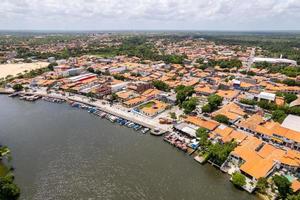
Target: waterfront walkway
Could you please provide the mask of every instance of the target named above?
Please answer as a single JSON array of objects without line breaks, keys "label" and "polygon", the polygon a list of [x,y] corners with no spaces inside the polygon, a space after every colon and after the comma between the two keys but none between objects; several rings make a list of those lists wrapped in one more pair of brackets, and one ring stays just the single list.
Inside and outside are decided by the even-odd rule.
[{"label": "waterfront walkway", "polygon": [[63,96],[59,94],[48,94],[44,92],[27,92],[23,94],[39,95],[45,97],[57,98],[60,99],[68,101],[72,101],[85,104],[93,107],[97,107],[100,110],[115,116],[120,117],[133,122],[149,128],[153,129],[157,128],[163,131],[171,131],[172,129],[172,125],[168,125],[160,124],[159,121],[158,116],[154,118],[150,118],[134,113],[123,110],[114,105],[110,105],[107,101],[99,100],[92,102],[91,102],[89,98],[81,95],[67,96]]}]

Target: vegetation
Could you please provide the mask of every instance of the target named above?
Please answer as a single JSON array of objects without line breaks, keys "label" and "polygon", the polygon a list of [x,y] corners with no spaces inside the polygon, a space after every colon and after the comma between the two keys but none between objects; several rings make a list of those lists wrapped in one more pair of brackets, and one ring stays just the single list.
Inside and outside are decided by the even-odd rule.
[{"label": "vegetation", "polygon": [[182,107],[183,102],[187,100],[188,97],[193,96],[191,95],[195,92],[193,87],[189,86],[180,85],[175,88],[175,92],[177,93],[176,96],[177,105],[178,103],[180,107],[181,105]]},{"label": "vegetation", "polygon": [[272,119],[277,122],[282,123],[287,116],[283,110],[276,110],[272,112]]},{"label": "vegetation", "polygon": [[169,114],[172,119],[176,120],[177,118],[176,113],[174,112],[170,112]]},{"label": "vegetation", "polygon": [[206,148],[210,145],[210,141],[208,139],[208,130],[204,128],[199,128],[198,130],[197,128],[196,135],[196,136],[200,138],[200,139],[199,143],[202,148]]},{"label": "vegetation", "polygon": [[279,197],[282,199],[287,199],[285,198],[289,195],[287,194],[292,194],[291,184],[289,180],[285,177],[283,176],[275,175],[273,178],[274,184],[275,184],[277,188],[279,193]]},{"label": "vegetation", "polygon": [[298,98],[296,94],[287,93],[281,92],[277,92],[276,95],[282,97],[284,97],[285,102],[289,104],[290,103],[297,99]]},{"label": "vegetation", "polygon": [[253,66],[256,68],[262,69],[266,69],[271,73],[280,73],[290,77],[295,77],[299,75],[300,75],[300,71],[299,67],[285,65],[283,64],[272,64],[265,62],[259,62],[261,63],[257,63]]},{"label": "vegetation", "polygon": [[15,200],[19,198],[20,194],[20,190],[18,186],[14,183],[14,176],[11,174],[9,174],[3,177],[0,177],[0,199],[3,200]]},{"label": "vegetation", "polygon": [[48,66],[48,69],[52,71],[53,71],[54,67],[58,65],[55,61],[54,63],[50,63]]},{"label": "vegetation", "polygon": [[209,155],[208,159],[214,163],[220,166],[223,164],[229,155],[232,150],[233,152],[234,148],[238,145],[234,142],[228,142],[224,144],[216,143],[217,144],[212,144],[208,147],[208,151]]},{"label": "vegetation", "polygon": [[255,105],[258,103],[254,100],[246,99],[241,99],[240,102],[241,103],[249,105]]},{"label": "vegetation", "polygon": [[125,79],[126,78],[122,75],[118,74],[114,74],[113,76],[115,79],[124,81]]},{"label": "vegetation", "polygon": [[289,200],[300,200],[300,193],[297,193],[299,194],[288,195],[286,199]]},{"label": "vegetation", "polygon": [[227,68],[227,69],[234,68],[234,67],[238,68],[242,67],[242,62],[240,60],[236,59],[233,59],[229,60],[217,60],[219,61],[213,60],[209,60],[207,64],[208,67],[212,67],[219,66],[219,67],[224,69]]},{"label": "vegetation", "polygon": [[218,108],[218,106],[220,106],[223,100],[223,98],[215,94],[208,96],[208,104],[204,105],[202,108],[202,112],[207,113],[208,113],[212,112]]},{"label": "vegetation", "polygon": [[15,84],[13,87],[14,90],[18,92],[18,91],[22,91],[23,90],[23,86],[20,84]]},{"label": "vegetation", "polygon": [[169,91],[170,90],[169,85],[164,82],[159,80],[156,80],[152,82],[153,85],[156,89],[164,91]]},{"label": "vegetation", "polygon": [[297,81],[293,79],[286,79],[281,82],[289,86],[300,86],[300,81]]},{"label": "vegetation", "polygon": [[184,101],[182,104],[182,108],[184,109],[184,113],[187,114],[189,114],[195,110],[198,103],[198,99],[195,97],[193,97],[189,99]]},{"label": "vegetation", "polygon": [[266,178],[262,177],[263,178],[259,178],[257,183],[256,188],[259,193],[265,194],[266,192],[266,190],[268,187],[269,186]]},{"label": "vegetation", "polygon": [[220,123],[227,124],[229,124],[229,118],[227,116],[221,114],[217,115],[213,118]]},{"label": "vegetation", "polygon": [[235,186],[239,187],[243,187],[246,183],[246,179],[244,175],[240,173],[236,172],[232,175],[232,182]]},{"label": "vegetation", "polygon": [[[20,194],[20,190],[18,186],[14,183],[14,177],[11,171],[1,162],[0,165],[4,166],[0,168],[6,168],[5,172],[1,171],[0,176],[0,199],[3,200],[15,200],[19,198]],[[9,162],[11,158],[10,155],[10,150],[6,147],[5,146],[0,148],[0,160],[4,159],[5,157]]]}]

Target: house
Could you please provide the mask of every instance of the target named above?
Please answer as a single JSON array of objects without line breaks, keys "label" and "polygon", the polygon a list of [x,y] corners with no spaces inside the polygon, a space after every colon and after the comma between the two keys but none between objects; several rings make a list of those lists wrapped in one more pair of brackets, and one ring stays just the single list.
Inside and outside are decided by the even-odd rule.
[{"label": "house", "polygon": [[220,124],[218,122],[210,120],[207,120],[193,116],[188,116],[185,120],[185,122],[196,125],[196,126],[204,128],[210,130],[208,131],[212,131],[217,128]]},{"label": "house", "polygon": [[157,99],[158,99],[164,102],[172,105],[176,105],[176,99],[177,101],[176,96],[176,94],[164,93],[159,94],[157,95]]},{"label": "house", "polygon": [[218,115],[222,115],[226,116],[229,120],[229,122],[233,124],[239,120],[239,119],[243,118],[246,114],[242,108],[235,103],[233,102],[230,103],[224,106],[220,109],[212,113],[212,116],[215,117]]},{"label": "house", "polygon": [[240,92],[235,90],[218,90],[216,94],[219,96],[220,96],[224,98],[224,100],[231,101],[238,96]]},{"label": "house", "polygon": [[246,134],[239,131],[234,130],[234,129],[223,124],[220,124],[215,130],[211,132],[209,136],[210,138],[219,142],[224,143],[232,141],[237,141],[235,142],[240,143],[247,138],[247,136]]},{"label": "house", "polygon": [[276,95],[272,93],[265,92],[261,92],[260,94],[256,96],[256,98],[258,101],[263,100],[269,101],[270,102],[274,102],[276,97]]},{"label": "house", "polygon": [[157,100],[153,100],[153,101],[148,102],[138,107],[139,111],[139,112],[146,116],[153,117],[159,114],[168,108],[169,105],[163,102]]},{"label": "house", "polygon": [[206,84],[203,84],[196,86],[194,90],[195,90],[196,94],[201,95],[208,96],[215,93],[216,91],[216,90],[210,87]]}]

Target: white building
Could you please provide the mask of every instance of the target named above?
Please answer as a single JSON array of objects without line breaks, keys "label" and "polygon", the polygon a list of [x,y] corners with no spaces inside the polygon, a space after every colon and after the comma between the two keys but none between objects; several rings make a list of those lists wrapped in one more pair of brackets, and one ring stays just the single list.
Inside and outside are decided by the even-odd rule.
[{"label": "white building", "polygon": [[280,64],[280,63],[284,64],[288,64],[292,65],[297,66],[297,62],[294,60],[279,58],[269,58],[255,57],[253,61],[254,63],[259,62],[266,62],[274,64]]}]

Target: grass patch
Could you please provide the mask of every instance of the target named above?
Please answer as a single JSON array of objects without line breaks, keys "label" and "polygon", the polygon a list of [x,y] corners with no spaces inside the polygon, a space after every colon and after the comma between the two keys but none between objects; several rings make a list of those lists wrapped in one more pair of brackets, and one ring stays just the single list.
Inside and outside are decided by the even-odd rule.
[{"label": "grass patch", "polygon": [[155,102],[151,101],[147,103],[140,106],[139,109],[148,108],[149,108],[155,105]]}]

